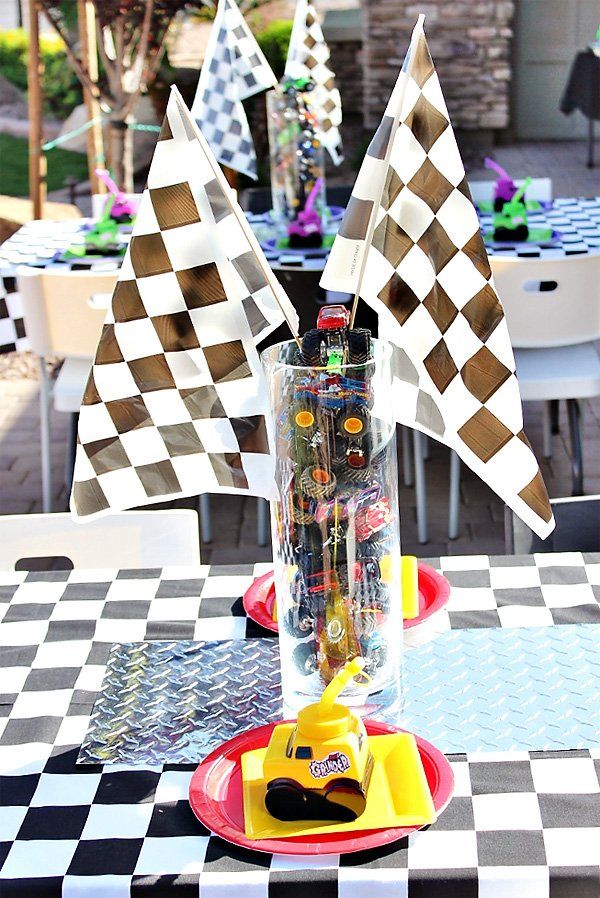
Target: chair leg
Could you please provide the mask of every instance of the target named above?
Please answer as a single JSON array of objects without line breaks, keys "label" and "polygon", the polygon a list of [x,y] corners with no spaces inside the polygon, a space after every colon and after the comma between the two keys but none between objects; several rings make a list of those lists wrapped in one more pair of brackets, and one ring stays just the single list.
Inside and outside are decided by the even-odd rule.
[{"label": "chair leg", "polygon": [[410,487],[414,486],[414,472],[412,446],[409,429],[405,426],[401,426],[402,454],[403,480],[405,486]]},{"label": "chair leg", "polygon": [[40,407],[40,436],[42,483],[42,508],[44,513],[50,513],[52,509],[51,455],[51,422],[50,418],[51,404],[51,387],[44,356],[38,357],[40,377],[40,391],[39,395]]},{"label": "chair leg", "polygon": [[415,487],[418,541],[422,544],[428,542],[427,510],[426,497],[426,488],[424,458],[423,436],[419,431],[413,430],[413,445],[415,476]]},{"label": "chair leg", "polygon": [[69,497],[72,487],[74,472],[79,414],[77,413],[71,413],[69,417],[69,427],[67,441],[66,463],[65,474],[65,481],[67,497],[67,509],[69,505]]},{"label": "chair leg", "polygon": [[572,453],[572,496],[579,496],[583,495],[583,457],[581,437],[581,426],[579,402],[575,399],[569,399],[567,402],[567,407]]},{"label": "chair leg", "polygon": [[268,541],[268,523],[269,507],[267,501],[263,498],[257,498],[257,519],[258,545],[262,547],[266,546]]},{"label": "chair leg", "polygon": [[552,457],[552,450],[553,416],[552,412],[551,401],[545,401],[543,407],[543,457],[548,459]]},{"label": "chair leg", "polygon": [[202,542],[207,543],[212,542],[212,528],[211,521],[210,498],[209,494],[202,493],[199,497],[200,526]]},{"label": "chair leg", "polygon": [[449,503],[449,512],[448,535],[449,539],[453,540],[457,538],[459,534],[460,493],[460,459],[458,455],[455,451],[451,450],[450,459],[450,480]]},{"label": "chair leg", "polygon": [[560,415],[560,407],[559,400],[550,400],[550,404],[552,427],[552,433],[555,435],[560,432],[560,425],[559,421]]}]

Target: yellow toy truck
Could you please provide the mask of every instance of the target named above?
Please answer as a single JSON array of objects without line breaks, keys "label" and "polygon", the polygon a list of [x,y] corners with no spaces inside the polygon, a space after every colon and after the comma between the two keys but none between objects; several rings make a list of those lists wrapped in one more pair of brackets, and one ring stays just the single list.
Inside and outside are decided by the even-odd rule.
[{"label": "yellow toy truck", "polygon": [[373,761],[364,724],[359,715],[342,705],[336,703],[336,699],[346,684],[363,670],[364,660],[357,656],[340,670],[325,689],[320,701],[301,709],[296,723],[278,725],[273,731],[264,761],[263,774],[267,785],[265,807],[271,816],[281,821],[309,820],[350,822],[358,818],[365,810],[367,793],[373,766]]}]

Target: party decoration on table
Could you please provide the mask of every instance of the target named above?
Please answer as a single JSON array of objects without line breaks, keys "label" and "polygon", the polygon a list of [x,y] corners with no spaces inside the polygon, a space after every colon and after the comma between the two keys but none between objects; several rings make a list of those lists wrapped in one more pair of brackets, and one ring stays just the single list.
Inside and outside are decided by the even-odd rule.
[{"label": "party decoration on table", "polygon": [[398,421],[420,430],[449,446],[542,538],[552,531],[554,523],[542,475],[523,430],[521,403],[511,344],[453,131],[424,34],[422,15],[415,27],[407,55],[382,121],[369,147],[321,281],[323,288],[355,293],[355,306],[359,296],[378,312],[380,330],[395,347],[393,396]]},{"label": "party decoration on table", "polygon": [[344,825],[354,831],[397,826],[429,824],[437,818],[435,809],[414,736],[408,733],[369,737],[364,723],[358,714],[335,701],[345,685],[361,674],[365,663],[357,656],[345,665],[326,688],[319,702],[304,707],[299,711],[297,721],[280,724],[273,729],[267,748],[247,752],[241,757],[244,791],[245,835],[255,839],[309,835],[339,831]]},{"label": "party decoration on table", "polygon": [[529,231],[527,220],[527,214],[525,202],[525,192],[532,180],[529,176],[509,200],[502,202],[500,209],[494,213],[494,225],[493,238],[498,241],[507,240],[523,241],[528,239]]},{"label": "party decoration on table", "polygon": [[108,205],[110,217],[120,223],[131,223],[135,217],[138,204],[131,199],[122,191],[118,187],[114,181],[110,176],[109,172],[101,168],[96,168],[95,173],[100,180],[104,183],[108,190],[109,194],[106,201]]},{"label": "party decoration on table", "polygon": [[176,89],[173,88],[129,246],[119,276],[81,408],[72,498],[72,511],[80,517],[206,492],[242,493],[269,497],[274,494],[269,401],[255,343],[286,319],[296,333],[296,314],[265,260],[253,234],[216,161]]},{"label": "party decoration on table", "polygon": [[321,192],[323,183],[322,177],[317,179],[310,192],[302,210],[298,212],[296,219],[288,224],[288,243],[290,248],[320,247],[323,241],[322,224],[321,217],[315,209],[315,204]]},{"label": "party decoration on table", "polygon": [[280,638],[282,645],[282,685],[285,707],[294,713],[310,699],[315,699],[350,658],[361,654],[370,678],[369,688],[352,695],[359,705],[364,701],[369,714],[394,706],[399,701],[399,667],[401,618],[395,427],[387,397],[391,381],[391,352],[364,329],[349,328],[349,312],[343,305],[322,307],[315,327],[304,334],[300,353],[293,342],[269,348],[263,354],[277,426],[276,475],[279,502],[274,505],[273,548]]},{"label": "party decoration on table", "polygon": [[315,84],[308,78],[286,79],[274,90],[267,95],[267,117],[270,153],[271,191],[273,208],[271,216],[280,233],[279,245],[290,246],[289,226],[305,211],[309,198],[311,217],[322,235],[325,222],[324,150],[318,131],[318,124],[310,105],[310,96]]},{"label": "party decoration on table", "polygon": [[293,25],[285,68],[285,77],[290,80],[307,79],[313,84],[308,99],[309,109],[316,120],[319,139],[330,155],[335,165],[339,165],[343,160],[342,142],[339,130],[342,120],[342,110],[340,93],[335,84],[335,76],[329,66],[330,52],[324,38],[319,18],[314,5],[307,0],[297,0]]},{"label": "party decoration on table", "polygon": [[234,0],[219,0],[191,112],[219,162],[252,178],[257,179],[256,157],[254,146],[242,101],[277,84],[277,80]]},{"label": "party decoration on table", "polygon": [[[214,641],[172,640],[167,639],[128,643],[115,643],[111,646],[103,682],[97,696],[79,755],[78,764],[118,763],[140,765],[172,763],[197,763],[225,741],[267,722],[277,722],[281,716],[281,699],[278,644],[276,640],[240,639]],[[206,621],[200,618],[198,630],[200,634]]]},{"label": "party decoration on table", "polygon": [[111,193],[108,197],[101,215],[93,224],[85,229],[83,243],[76,243],[70,246],[64,253],[60,254],[60,260],[69,261],[73,259],[81,259],[96,256],[119,256],[125,254],[126,246],[117,219],[111,213],[116,197]]},{"label": "party decoration on table", "polygon": [[[517,192],[517,186],[511,176],[494,160],[488,157],[484,157],[484,166],[497,174],[497,178],[494,189],[494,212],[501,212],[505,203],[509,202]],[[525,197],[523,193],[523,200],[525,203]]]},{"label": "party decoration on table", "polygon": [[[419,626],[429,619],[447,604],[450,594],[450,586],[448,580],[424,562],[418,562],[415,556],[403,555],[401,559],[403,627],[405,631]],[[256,578],[243,595],[243,603],[244,609],[249,618],[271,632],[278,632],[279,628],[273,570]]]},{"label": "party decoration on table", "polygon": [[[289,831],[299,824],[268,820],[268,826],[277,825],[277,834],[270,838],[253,838],[246,835],[241,764],[242,756],[258,749],[266,750],[275,725],[269,724],[252,730],[232,739],[217,749],[198,766],[191,780],[189,794],[190,805],[195,815],[208,830],[231,843],[260,852],[298,856],[342,855],[386,846],[420,829],[420,825],[403,825],[381,828],[376,825],[381,818],[376,807],[369,802],[359,822],[330,824],[325,823],[315,828],[314,836],[304,830],[301,836],[295,836]],[[450,802],[454,789],[454,779],[450,763],[440,751],[416,734],[414,738],[432,799],[435,812],[438,817]],[[365,728],[369,738],[399,734],[398,728],[376,721],[366,719]],[[260,810],[264,788],[257,784],[257,799],[251,806]],[[374,754],[383,756],[384,744],[374,741]],[[389,792],[391,798],[397,798],[399,791],[395,782]],[[365,820],[373,812],[373,826],[363,828]],[[394,764],[394,773],[398,774],[398,765]],[[252,782],[248,788],[254,789]]]},{"label": "party decoration on table", "polygon": [[600,631],[598,623],[541,627],[527,626],[454,629],[437,635],[435,639],[406,651],[404,656],[405,698],[402,721],[407,728],[421,734],[446,753],[485,751],[551,751],[600,747],[600,706],[597,699],[600,664],[597,648]]}]

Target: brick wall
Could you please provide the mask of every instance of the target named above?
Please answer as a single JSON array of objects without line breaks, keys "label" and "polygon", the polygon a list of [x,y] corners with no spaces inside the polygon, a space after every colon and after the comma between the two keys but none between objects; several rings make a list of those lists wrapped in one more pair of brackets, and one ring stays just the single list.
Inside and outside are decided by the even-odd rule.
[{"label": "brick wall", "polygon": [[510,60],[513,16],[515,4],[512,0],[485,2],[481,0],[427,0],[417,3],[400,0],[363,0],[363,74],[365,127],[372,128],[378,124],[402,62],[415,21],[420,12],[426,14],[425,27],[428,41],[455,129],[467,131],[505,129],[509,123]]}]

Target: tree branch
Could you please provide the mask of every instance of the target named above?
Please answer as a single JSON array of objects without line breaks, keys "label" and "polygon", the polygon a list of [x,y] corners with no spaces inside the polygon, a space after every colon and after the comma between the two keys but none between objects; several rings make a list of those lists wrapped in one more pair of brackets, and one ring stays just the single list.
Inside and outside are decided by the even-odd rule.
[{"label": "tree branch", "polygon": [[78,77],[82,84],[90,93],[95,99],[102,99],[110,104],[110,100],[90,77],[89,72],[76,55],[69,42],[68,36],[59,19],[51,10],[49,5],[43,0],[39,0],[41,6],[48,19],[65,45],[65,52]]}]

